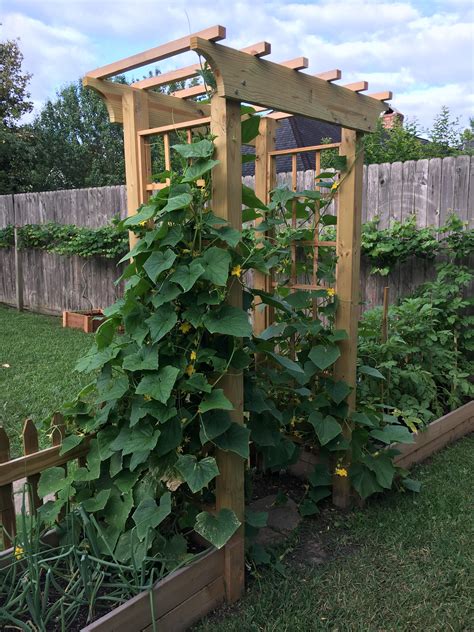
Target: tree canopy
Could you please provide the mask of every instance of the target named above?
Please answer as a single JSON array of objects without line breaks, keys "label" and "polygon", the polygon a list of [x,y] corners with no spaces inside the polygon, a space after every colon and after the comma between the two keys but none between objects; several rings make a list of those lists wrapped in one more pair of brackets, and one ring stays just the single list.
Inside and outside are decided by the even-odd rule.
[{"label": "tree canopy", "polygon": [[[8,40],[0,43],[0,194],[7,193],[101,186],[121,184],[125,181],[122,129],[120,125],[110,123],[107,110],[101,98],[91,90],[84,89],[80,80],[61,88],[54,98],[47,101],[31,123],[21,124],[22,117],[32,111],[33,105],[27,88],[32,75],[22,69],[23,56],[16,40]],[[430,129],[424,130],[417,121],[396,124],[388,130],[380,120],[374,133],[364,136],[365,158],[366,164],[449,156],[474,152],[474,119],[470,120],[470,128],[462,131],[458,119],[452,117],[448,107],[443,107]],[[164,167],[162,138],[156,138],[151,147],[154,173],[162,171]],[[179,82],[163,91],[167,92],[185,87],[185,82]],[[325,153],[325,166],[332,166],[331,150]],[[117,81],[126,82],[122,76]]]}]

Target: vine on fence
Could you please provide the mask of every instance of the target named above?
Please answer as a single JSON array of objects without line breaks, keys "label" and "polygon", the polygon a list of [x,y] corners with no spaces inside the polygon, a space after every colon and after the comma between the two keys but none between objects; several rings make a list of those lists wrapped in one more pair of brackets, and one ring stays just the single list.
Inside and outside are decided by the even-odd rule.
[{"label": "vine on fence", "polygon": [[[401,263],[412,257],[431,260],[443,253],[454,259],[461,259],[474,251],[474,229],[467,229],[466,223],[453,213],[448,218],[445,225],[438,227],[432,226],[417,228],[415,214],[402,221],[393,220],[387,229],[379,229],[380,217],[363,224],[361,240],[361,253],[372,265],[371,274],[388,275],[397,263]],[[116,225],[102,227],[96,229],[51,223],[25,225],[18,229],[20,249],[39,249],[63,255],[76,255],[82,257],[100,256],[116,260],[126,254],[128,245],[125,233],[117,231]],[[12,224],[0,230],[0,249],[14,246],[14,234]],[[335,230],[330,228],[328,215],[326,234],[327,238],[335,238]]]},{"label": "vine on fence", "polygon": [[[332,288],[290,294],[283,284],[269,293],[247,287],[245,281],[247,271],[276,272],[283,278],[289,271],[291,248],[308,237],[304,223],[313,220],[317,209],[324,225],[336,221],[323,213],[332,196],[320,191],[291,192],[276,188],[267,207],[248,188],[243,187],[244,221],[262,220],[257,229],[248,227],[241,233],[213,214],[210,196],[214,146],[209,137],[190,144],[173,147],[182,160],[182,172],[165,174],[171,181],[133,216],[121,222],[118,228],[135,230],[139,240],[123,260],[129,262],[121,277],[125,282],[125,296],[105,311],[107,319],[99,329],[92,349],[78,364],[78,370],[99,374],[62,412],[66,415],[68,434],[61,449],[65,452],[92,435],[87,464],[65,476],[62,468],[52,468],[41,476],[40,495],[56,493],[58,497],[39,508],[45,523],[54,521],[68,502],[93,515],[103,534],[101,551],[125,562],[151,555],[164,560],[180,560],[187,550],[185,535],[192,529],[220,548],[241,524],[233,512],[224,508],[217,515],[202,508],[214,502],[214,484],[219,473],[214,450],[232,451],[247,460],[251,441],[262,454],[267,468],[277,469],[295,460],[298,451],[293,439],[300,436],[321,448],[322,461],[310,478],[311,486],[300,508],[303,515],[317,512],[316,503],[329,494],[332,476],[351,476],[352,484],[363,497],[392,486],[396,472],[389,452],[378,448],[393,441],[413,441],[410,433],[397,418],[384,415],[379,407],[368,405],[350,416],[354,428],[352,446],[342,436],[342,426],[350,420],[345,400],[351,389],[342,381],[334,381],[331,369],[340,354],[338,343],[346,334],[332,327],[337,301]],[[229,415],[233,405],[220,385],[229,370],[244,372],[246,426],[235,423]],[[258,336],[253,336],[247,309],[261,301],[275,309],[275,324]],[[233,284],[243,284],[244,309],[231,306],[226,301]],[[351,446],[354,462],[349,472],[337,464],[337,457]],[[301,226],[293,231],[287,227],[294,203]],[[332,267],[322,265],[321,281],[331,281]],[[319,301],[318,318],[313,319],[309,311],[313,300]],[[360,368],[375,377],[383,377],[371,367]],[[299,273],[304,273],[305,261],[297,263]],[[255,525],[263,516],[248,519]],[[66,519],[75,520],[74,510]]]},{"label": "vine on fence", "polygon": [[[85,258],[99,256],[111,259],[116,259],[124,255],[128,249],[128,242],[126,234],[118,231],[116,225],[93,228],[80,227],[73,225],[66,225],[51,222],[44,224],[29,224],[18,228],[19,249],[37,249],[68,256],[75,255]],[[14,246],[14,227],[10,225],[0,231],[0,247],[6,248]]]}]

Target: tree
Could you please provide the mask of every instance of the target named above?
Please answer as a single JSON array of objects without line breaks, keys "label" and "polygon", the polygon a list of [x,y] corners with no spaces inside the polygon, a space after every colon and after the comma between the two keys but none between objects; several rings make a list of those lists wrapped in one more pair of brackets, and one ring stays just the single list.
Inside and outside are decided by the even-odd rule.
[{"label": "tree", "polygon": [[439,114],[435,117],[432,127],[424,130],[419,125],[416,120],[403,124],[399,122],[394,124],[392,128],[384,128],[381,118],[378,122],[374,133],[364,136],[365,161],[367,164],[412,160],[427,158],[454,156],[464,153],[473,154],[474,120],[471,121],[471,129],[467,129],[461,132],[458,118],[452,118],[448,106],[443,106]]},{"label": "tree", "polygon": [[423,144],[419,137],[421,132],[416,121],[409,122],[404,125],[400,122],[395,122],[391,128],[385,128],[382,119],[379,119],[374,133],[364,136],[365,162],[368,164],[412,160],[416,160],[422,157],[423,153]]},{"label": "tree", "polygon": [[474,151],[474,119],[472,116],[469,120],[469,128],[464,129],[461,135],[461,140],[463,153],[467,153],[472,154]]},{"label": "tree", "polygon": [[32,126],[36,147],[36,165],[32,178],[32,185],[35,190],[43,190],[114,185],[124,183],[123,131],[121,125],[110,123],[108,112],[102,100],[96,93],[83,87],[80,81],[65,87],[58,92],[55,100],[49,100],[36,118]]},{"label": "tree", "polygon": [[32,76],[30,73],[23,73],[22,68],[23,56],[16,40],[8,40],[4,42],[0,42],[0,112],[1,122],[5,125],[11,127],[25,114],[31,111],[33,107],[32,102],[28,100],[30,96],[27,90],[28,84]]},{"label": "tree", "polygon": [[426,131],[429,141],[424,148],[424,157],[430,158],[433,157],[444,157],[458,155],[462,149],[462,133],[459,124],[459,118],[452,119],[448,106],[443,106],[440,112],[435,118],[432,127]]},{"label": "tree", "polygon": [[16,40],[8,40],[0,43],[0,194],[13,193],[28,189],[29,172],[33,159],[30,132],[18,123],[22,116],[31,111],[33,107],[27,88],[31,75],[22,70],[23,56]]}]

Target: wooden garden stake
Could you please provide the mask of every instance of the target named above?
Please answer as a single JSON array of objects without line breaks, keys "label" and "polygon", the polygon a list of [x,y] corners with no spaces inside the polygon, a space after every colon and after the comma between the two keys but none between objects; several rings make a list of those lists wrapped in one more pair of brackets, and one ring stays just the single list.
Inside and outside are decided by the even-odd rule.
[{"label": "wooden garden stake", "polygon": [[[27,419],[24,424],[23,429],[23,438],[24,454],[26,455],[38,452],[39,448],[38,439],[38,435],[36,427],[31,419]],[[34,474],[27,477],[28,490],[30,506],[30,511],[35,511],[43,504],[38,494],[38,487],[40,476],[39,474]]]},{"label": "wooden garden stake", "polygon": [[382,344],[386,342],[388,338],[388,319],[389,297],[389,287],[385,285],[383,293],[383,306],[382,329],[381,338]]},{"label": "wooden garden stake", "polygon": [[16,302],[17,310],[22,311],[24,307],[23,290],[23,279],[22,258],[22,254],[19,248],[18,226],[14,226],[14,247],[15,269]]},{"label": "wooden garden stake", "polygon": [[[363,152],[361,148],[361,134],[352,130],[342,129],[340,152],[347,160],[347,171],[341,182],[338,192],[337,252],[338,260],[336,270],[336,292],[339,303],[336,315],[335,327],[346,331],[349,337],[340,343],[341,355],[335,365],[335,379],[345,381],[353,390],[348,397],[349,413],[355,410],[356,396],[356,380],[357,346],[360,291],[360,251],[362,192]],[[350,483],[349,476],[342,476],[334,474],[333,479],[333,501],[336,506],[346,508],[350,503]],[[350,440],[352,430],[350,421],[346,420],[343,425],[343,437]],[[347,452],[341,464],[341,469],[348,469],[351,455]]]},{"label": "wooden garden stake", "polygon": [[[227,220],[234,229],[241,230],[241,126],[240,103],[236,101],[229,101],[216,95],[211,100],[211,132],[215,137],[215,158],[220,162],[212,171],[212,207],[215,215]],[[245,464],[243,459],[235,453],[217,450],[216,458],[220,473],[216,481],[216,509],[228,508],[234,511],[242,525],[225,547],[224,578],[227,600],[233,602],[239,599],[244,589],[244,473]],[[221,382],[225,394],[235,407],[230,416],[235,423],[243,424],[243,372],[230,369]],[[236,278],[232,278],[228,301],[233,306],[242,308],[242,288]]]}]

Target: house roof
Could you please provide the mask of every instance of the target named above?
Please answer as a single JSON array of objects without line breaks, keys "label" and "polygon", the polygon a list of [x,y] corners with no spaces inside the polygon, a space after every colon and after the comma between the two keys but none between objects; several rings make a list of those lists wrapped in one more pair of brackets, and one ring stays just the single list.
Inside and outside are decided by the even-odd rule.
[{"label": "house roof", "polygon": [[[341,137],[341,128],[336,125],[299,116],[295,116],[282,120],[277,128],[276,137],[276,150],[310,146],[322,144],[322,140],[329,138],[334,142],[339,142]],[[298,170],[305,170],[314,169],[314,152],[303,153],[297,156],[297,166]],[[291,155],[285,155],[277,158],[276,163],[277,173],[291,171]],[[243,165],[243,175],[254,175],[254,163],[250,162]],[[252,147],[243,147],[243,153],[255,153]]]}]

